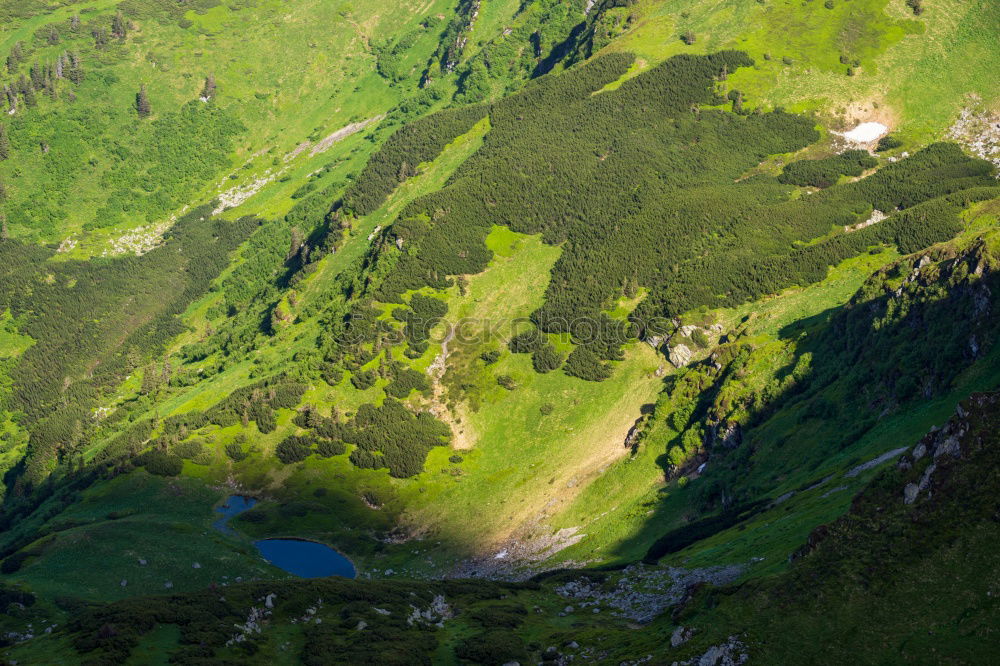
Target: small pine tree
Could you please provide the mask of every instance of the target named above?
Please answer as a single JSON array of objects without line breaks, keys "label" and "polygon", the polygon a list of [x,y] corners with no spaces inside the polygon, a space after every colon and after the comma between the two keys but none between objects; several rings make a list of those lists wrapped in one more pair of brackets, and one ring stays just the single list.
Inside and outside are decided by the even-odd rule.
[{"label": "small pine tree", "polygon": [[112,23],[111,32],[112,36],[118,39],[124,39],[127,34],[127,24],[122,13],[119,10],[112,19]]},{"label": "small pine tree", "polygon": [[[6,240],[10,239],[8,225],[6,217],[4,213],[0,212],[0,240]],[[2,183],[0,183],[0,188],[2,188]]]},{"label": "small pine tree", "polygon": [[23,90],[24,102],[28,108],[34,108],[37,104],[37,100],[33,89],[30,86]]},{"label": "small pine tree", "polygon": [[19,65],[24,59],[23,46],[21,41],[16,42],[7,58],[7,66],[10,73],[14,73]]},{"label": "small pine tree", "polygon": [[217,88],[214,74],[210,74],[206,77],[200,98],[206,101],[213,99],[216,93],[216,88]]},{"label": "small pine tree", "polygon": [[297,226],[293,226],[291,230],[291,238],[289,251],[286,255],[286,262],[291,260],[298,253],[304,242],[304,238],[302,233]]},{"label": "small pine tree", "polygon": [[30,73],[31,84],[35,90],[40,90],[44,88],[45,82],[45,69],[36,61],[31,67],[29,71]]},{"label": "small pine tree", "polygon": [[84,73],[79,55],[75,52],[70,52],[68,56],[69,60],[69,68],[68,77],[75,85],[79,85],[83,81]]},{"label": "small pine tree", "polygon": [[689,30],[684,32],[681,36],[681,40],[686,44],[691,46],[696,40],[696,35],[691,31]]},{"label": "small pine tree", "polygon": [[5,126],[6,125],[0,124],[0,161],[8,159],[10,154],[10,145]]},{"label": "small pine tree", "polygon": [[139,92],[136,95],[135,107],[139,116],[143,118],[148,117],[151,113],[151,106],[148,97],[146,86],[144,83],[140,88]]}]

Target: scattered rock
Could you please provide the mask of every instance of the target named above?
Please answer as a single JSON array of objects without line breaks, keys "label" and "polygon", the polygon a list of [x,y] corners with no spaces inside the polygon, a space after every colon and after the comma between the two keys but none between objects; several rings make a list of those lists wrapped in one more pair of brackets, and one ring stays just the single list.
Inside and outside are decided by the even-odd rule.
[{"label": "scattered rock", "polygon": [[691,362],[693,355],[692,351],[684,344],[679,344],[668,347],[668,359],[675,367],[680,368],[686,367]]},{"label": "scattered rock", "polygon": [[671,646],[675,648],[681,646],[689,640],[693,634],[692,630],[683,626],[678,626],[671,635]]},{"label": "scattered rock", "polygon": [[596,583],[586,578],[568,582],[556,588],[556,592],[565,598],[579,600],[577,607],[605,607],[614,615],[641,623],[648,623],[668,608],[681,602],[690,587],[699,583],[718,585],[729,584],[743,572],[743,565],[732,565],[689,570],[681,568],[652,566],[644,564],[634,564],[624,569],[614,585]]},{"label": "scattered rock", "polygon": [[674,662],[681,666],[739,666],[749,661],[749,655],[746,646],[737,640],[735,636],[730,636],[726,643],[710,647],[705,653],[692,659],[681,662]]},{"label": "scattered rock", "polygon": [[444,595],[436,595],[427,609],[421,610],[415,606],[411,606],[412,611],[410,616],[407,618],[407,622],[410,626],[417,624],[436,626],[440,628],[444,626],[444,621],[450,619],[454,616],[454,612],[446,601]]},{"label": "scattered rock", "polygon": [[[957,141],[978,157],[991,161],[994,165],[1000,168],[1000,116],[985,109],[964,108],[947,134],[947,138]],[[973,103],[979,100],[973,99]]]}]

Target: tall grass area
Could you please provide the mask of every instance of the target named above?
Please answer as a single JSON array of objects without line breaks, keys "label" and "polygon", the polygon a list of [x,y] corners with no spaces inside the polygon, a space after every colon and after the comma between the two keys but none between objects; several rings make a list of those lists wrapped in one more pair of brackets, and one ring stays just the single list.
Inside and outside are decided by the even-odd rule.
[{"label": "tall grass area", "polygon": [[[785,406],[757,423],[758,435],[743,431],[743,440],[752,439],[753,452],[736,463],[741,481],[726,481],[726,489],[734,495],[743,484],[781,503],[732,529],[720,531],[665,559],[672,565],[695,566],[750,563],[752,575],[771,574],[786,567],[788,555],[801,545],[812,529],[845,513],[853,498],[882,468],[876,467],[859,474],[845,475],[848,470],[900,446],[912,445],[932,427],[947,421],[957,402],[978,391],[992,390],[1000,381],[1000,366],[995,348],[974,362],[960,361],[961,372],[929,389],[931,395],[888,408],[866,432],[835,447],[833,432],[855,430],[864,410],[824,414],[823,399],[804,409]],[[695,473],[695,464],[676,472],[664,467],[665,452],[680,435],[670,419],[672,404],[663,407],[659,403],[636,455],[617,464],[551,523],[553,530],[575,526],[588,537],[559,554],[558,559],[616,564],[641,558],[656,539],[706,514],[705,500],[719,467],[727,468],[730,455],[716,439],[703,472]],[[752,347],[754,360],[727,381],[751,387],[752,392],[766,394],[774,377],[786,376],[803,348],[826,354],[809,343],[838,321],[837,313],[848,303],[871,293],[872,273],[891,272],[898,255],[884,252],[851,259],[832,270],[827,280],[809,287],[792,289],[753,305],[714,313],[736,332],[736,339]],[[967,212],[967,228],[958,239],[941,247],[938,256],[948,257],[984,242],[988,248],[995,245],[995,203],[987,202]],[[827,400],[846,400],[841,393],[881,395],[873,385],[862,383],[836,388],[826,390]],[[714,400],[739,401],[739,395],[724,387]],[[612,507],[606,514],[594,517],[591,508],[598,500]],[[714,389],[704,387],[710,397]]]},{"label": "tall grass area", "polygon": [[[144,2],[123,3],[124,15],[135,26],[124,39],[112,39],[107,47],[96,49],[87,27],[109,25],[116,6],[109,2],[86,2],[45,12],[6,26],[0,34],[0,53],[7,54],[20,40],[27,51],[23,72],[34,61],[49,63],[66,51],[79,52],[85,75],[78,87],[61,81],[54,100],[40,94],[37,108],[19,107],[18,113],[4,120],[9,125],[13,158],[0,166],[11,197],[6,205],[12,234],[49,241],[75,237],[77,255],[103,252],[127,229],[164,222],[192,202],[209,199],[237,186],[255,190],[253,182],[271,179],[267,194],[252,208],[272,214],[287,211],[306,176],[329,164],[326,182],[357,169],[371,145],[354,137],[348,150],[312,151],[318,141],[347,125],[384,114],[417,90],[418,70],[392,86],[376,72],[368,41],[415,29],[420,33],[405,56],[417,63],[437,47],[437,32],[418,27],[426,17],[452,12],[452,3],[440,0],[421,7],[370,2],[335,3],[310,0],[294,4],[265,0],[248,10],[236,2],[201,3],[177,18],[150,10]],[[141,85],[147,86],[153,116],[143,121],[135,112],[135,94]],[[210,104],[197,101],[206,76],[214,75],[218,90]],[[51,46],[45,39],[51,27],[59,31],[60,43]],[[71,16],[83,16],[81,30],[69,30]],[[175,122],[190,113],[194,122]],[[296,147],[308,142],[308,148],[296,154]],[[40,140],[49,150],[38,150]]]},{"label": "tall grass area", "polygon": [[[782,107],[798,111],[814,111],[836,123],[849,127],[861,120],[881,120],[917,147],[942,136],[972,93],[988,100],[1000,97],[1000,83],[993,73],[1000,65],[1000,56],[994,47],[1000,8],[989,0],[940,0],[917,17],[901,0],[835,0],[830,10],[821,2],[770,0],[762,3],[733,0],[707,4],[693,0],[662,2],[642,1],[632,11],[637,18],[632,29],[605,48],[635,52],[647,68],[677,53],[708,53],[725,47],[746,50],[757,64],[730,77],[730,85],[744,92],[749,106]],[[687,45],[680,38],[688,30],[697,37],[693,44]]]}]

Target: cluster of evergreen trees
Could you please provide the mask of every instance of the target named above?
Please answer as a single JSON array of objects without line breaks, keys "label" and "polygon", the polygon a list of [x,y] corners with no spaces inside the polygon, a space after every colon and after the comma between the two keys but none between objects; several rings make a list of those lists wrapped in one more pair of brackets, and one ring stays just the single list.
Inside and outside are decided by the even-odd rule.
[{"label": "cluster of evergreen trees", "polygon": [[[862,151],[789,165],[780,177],[739,178],[767,155],[794,151],[818,139],[811,120],[779,111],[730,113],[700,108],[721,102],[716,85],[750,60],[741,52],[724,52],[706,56],[678,56],[608,92],[592,93],[623,74],[632,60],[621,53],[603,57],[562,75],[540,79],[517,94],[491,105],[431,116],[396,134],[372,159],[344,201],[359,213],[373,210],[406,173],[409,158],[426,159],[486,111],[492,127],[484,146],[458,170],[445,188],[411,203],[387,232],[373,261],[384,264],[373,292],[379,300],[395,301],[407,290],[451,285],[449,276],[480,272],[492,257],[483,240],[495,223],[528,233],[542,233],[546,242],[564,244],[542,306],[532,317],[542,332],[570,332],[587,350],[569,357],[567,371],[593,379],[607,375],[602,362],[620,358],[620,346],[628,337],[646,334],[645,322],[669,318],[695,307],[729,305],[821,278],[829,265],[876,244],[892,242],[904,250],[942,239],[954,231],[962,200],[940,198],[966,189],[974,200],[988,196],[993,180],[989,163],[965,157],[955,146],[934,146],[856,183],[832,186],[841,174],[857,175],[877,162]],[[602,311],[641,285],[651,290],[634,317],[634,329],[592,324],[606,318]],[[830,233],[864,219],[873,210],[905,210],[882,224],[852,234]],[[789,199],[786,182],[828,187],[823,193],[804,199]],[[575,329],[582,320],[601,333],[584,337]],[[825,241],[805,245],[801,242],[829,236]],[[554,362],[546,353],[539,368]]]},{"label": "cluster of evergreen trees", "polygon": [[874,168],[879,162],[864,150],[850,150],[837,155],[815,160],[802,160],[786,165],[778,178],[779,182],[803,186],[807,185],[819,188],[825,188],[834,185],[841,175],[852,176],[861,176],[864,170]]},{"label": "cluster of evergreen trees", "polygon": [[423,472],[425,458],[431,448],[448,444],[450,437],[450,429],[428,413],[413,414],[400,402],[392,398],[387,398],[380,407],[369,403],[362,405],[350,421],[342,423],[335,418],[324,417],[310,408],[302,409],[294,421],[299,427],[308,429],[307,435],[290,435],[277,446],[276,455],[285,465],[300,462],[314,453],[327,457],[343,454],[348,443],[354,446],[349,460],[360,468],[369,469],[387,468],[392,476],[403,479]]},{"label": "cluster of evergreen trees", "polygon": [[26,45],[21,41],[17,41],[6,58],[6,68],[10,79],[2,84],[2,94],[0,94],[0,112],[15,113],[24,108],[33,108],[38,105],[37,94],[44,94],[54,100],[58,95],[58,82],[64,79],[78,86],[84,80],[84,71],[80,55],[77,51],[66,51],[56,57],[54,61],[46,63],[34,61],[25,75],[21,66],[28,58]]},{"label": "cluster of evergreen trees", "polygon": [[[668,434],[662,464],[670,476],[688,473],[710,452],[713,472],[698,483],[696,497],[698,510],[732,512],[740,503],[756,501],[783,473],[792,473],[791,465],[813,469],[828,464],[831,455],[856,445],[880,420],[946,394],[973,363],[986,363],[1000,336],[1000,319],[997,315],[998,274],[990,267],[995,257],[989,241],[980,240],[959,251],[954,246],[942,245],[918,256],[907,257],[877,272],[828,320],[815,327],[788,331],[782,352],[773,345],[760,349],[740,338],[741,330],[735,331],[735,340],[717,348],[711,360],[684,369],[674,378],[658,402],[650,424],[666,424]],[[656,555],[672,551],[654,549]],[[774,358],[784,359],[775,367]],[[804,442],[801,433],[810,433]]]},{"label": "cluster of evergreen trees", "polygon": [[259,223],[250,217],[231,223],[210,219],[207,206],[188,212],[166,235],[164,244],[141,257],[129,256],[103,261],[81,261],[45,262],[52,250],[8,239],[0,241],[0,311],[10,310],[23,318],[20,330],[36,340],[10,372],[12,391],[6,398],[5,407],[23,413],[22,423],[31,433],[22,481],[29,484],[41,480],[57,463],[70,461],[98,426],[90,411],[104,390],[117,385],[161,350],[164,343],[184,330],[178,317],[230,260],[230,254]]}]

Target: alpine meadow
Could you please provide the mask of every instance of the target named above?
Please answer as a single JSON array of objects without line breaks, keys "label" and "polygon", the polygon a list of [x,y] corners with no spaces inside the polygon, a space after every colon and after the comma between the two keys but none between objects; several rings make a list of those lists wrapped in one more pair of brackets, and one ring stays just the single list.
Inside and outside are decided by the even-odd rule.
[{"label": "alpine meadow", "polygon": [[1000,619],[1000,5],[994,0],[0,0],[0,664],[482,664],[737,665],[994,663]]}]

